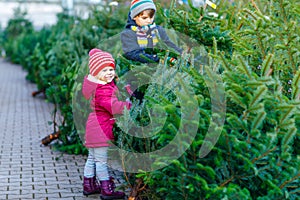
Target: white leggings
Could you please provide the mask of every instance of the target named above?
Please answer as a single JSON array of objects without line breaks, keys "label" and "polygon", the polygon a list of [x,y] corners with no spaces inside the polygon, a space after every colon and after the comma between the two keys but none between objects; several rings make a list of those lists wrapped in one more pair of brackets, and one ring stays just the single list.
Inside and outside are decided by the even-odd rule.
[{"label": "white leggings", "polygon": [[108,147],[100,147],[98,148],[88,148],[89,153],[86,162],[84,169],[84,177],[89,178],[94,177],[96,174],[97,179],[101,181],[108,180],[109,180],[109,176],[107,164],[107,153]]}]

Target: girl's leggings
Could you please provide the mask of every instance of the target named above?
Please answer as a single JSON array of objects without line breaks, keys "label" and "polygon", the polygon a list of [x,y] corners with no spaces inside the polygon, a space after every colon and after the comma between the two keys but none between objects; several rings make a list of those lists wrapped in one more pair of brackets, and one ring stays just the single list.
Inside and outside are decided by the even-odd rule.
[{"label": "girl's leggings", "polygon": [[107,164],[107,153],[108,147],[100,147],[98,148],[88,148],[89,153],[88,156],[85,166],[84,171],[84,177],[90,178],[96,176],[100,181],[109,180],[109,176]]}]

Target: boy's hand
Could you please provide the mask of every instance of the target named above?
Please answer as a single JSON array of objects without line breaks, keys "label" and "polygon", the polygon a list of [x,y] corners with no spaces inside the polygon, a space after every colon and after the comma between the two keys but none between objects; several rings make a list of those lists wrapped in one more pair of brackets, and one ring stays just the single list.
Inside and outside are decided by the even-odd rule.
[{"label": "boy's hand", "polygon": [[168,64],[172,66],[173,66],[177,63],[177,59],[176,59],[173,57],[167,57],[167,64]]}]

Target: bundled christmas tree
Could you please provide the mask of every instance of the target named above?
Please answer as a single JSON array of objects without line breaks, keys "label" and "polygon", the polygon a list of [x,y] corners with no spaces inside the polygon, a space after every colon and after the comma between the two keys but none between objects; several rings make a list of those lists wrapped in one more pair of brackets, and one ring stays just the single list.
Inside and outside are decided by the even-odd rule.
[{"label": "bundled christmas tree", "polygon": [[[299,199],[299,170],[300,166],[299,149],[299,109],[300,103],[299,38],[299,5],[296,1],[264,1],[252,1],[244,5],[243,10],[237,10],[233,7],[222,8],[223,19],[230,19],[233,23],[225,23],[220,17],[220,29],[229,28],[230,36],[226,36],[228,42],[224,46],[217,33],[213,32],[210,43],[204,43],[209,38],[197,37],[203,35],[204,29],[194,30],[191,26],[199,23],[199,16],[198,11],[188,13],[181,9],[176,10],[176,15],[169,15],[171,24],[195,39],[210,52],[208,61],[209,65],[205,66],[200,71],[197,62],[190,62],[188,69],[184,63],[190,55],[180,58],[175,68],[163,68],[161,62],[156,69],[166,69],[162,77],[169,77],[168,82],[178,74],[183,75],[181,80],[177,79],[171,88],[167,83],[163,84],[152,83],[147,89],[144,103],[135,105],[130,113],[125,113],[123,120],[119,120],[119,126],[127,131],[119,136],[119,145],[128,152],[123,155],[125,162],[140,163],[139,155],[130,154],[129,152],[146,153],[157,151],[171,144],[177,135],[189,137],[194,142],[187,144],[185,140],[178,142],[177,150],[173,149],[164,156],[158,155],[152,155],[151,162],[145,162],[139,166],[142,170],[136,176],[143,179],[145,183],[139,189],[140,198],[151,199],[284,199]],[[144,126],[156,122],[157,128],[155,134],[149,135],[146,129],[130,136],[126,134],[134,124],[132,118]],[[184,111],[184,103],[197,100],[197,109],[190,110],[188,116]],[[179,158],[169,162],[170,155],[183,149],[189,146]],[[199,115],[199,120],[186,123],[185,117],[195,114]],[[188,126],[195,123],[198,127],[194,138],[192,129]],[[186,87],[193,87],[193,98],[188,95]],[[144,140],[137,137],[139,133],[150,136]],[[188,23],[188,26],[175,26],[181,22]],[[181,129],[182,122],[187,124],[187,129]],[[154,78],[160,75],[147,78],[158,80]],[[232,15],[235,9],[236,15]],[[196,47],[191,45],[191,49]]]}]

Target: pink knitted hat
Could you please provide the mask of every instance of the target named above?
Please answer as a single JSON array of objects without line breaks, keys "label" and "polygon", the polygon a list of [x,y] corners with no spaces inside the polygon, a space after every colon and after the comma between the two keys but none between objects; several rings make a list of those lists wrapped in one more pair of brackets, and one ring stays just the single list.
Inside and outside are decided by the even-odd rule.
[{"label": "pink knitted hat", "polygon": [[108,66],[110,66],[114,68],[115,70],[115,62],[111,54],[107,52],[105,52],[99,49],[93,48],[95,49],[90,50],[89,55],[89,66],[90,74],[94,76],[97,76],[100,71],[104,68]]}]

